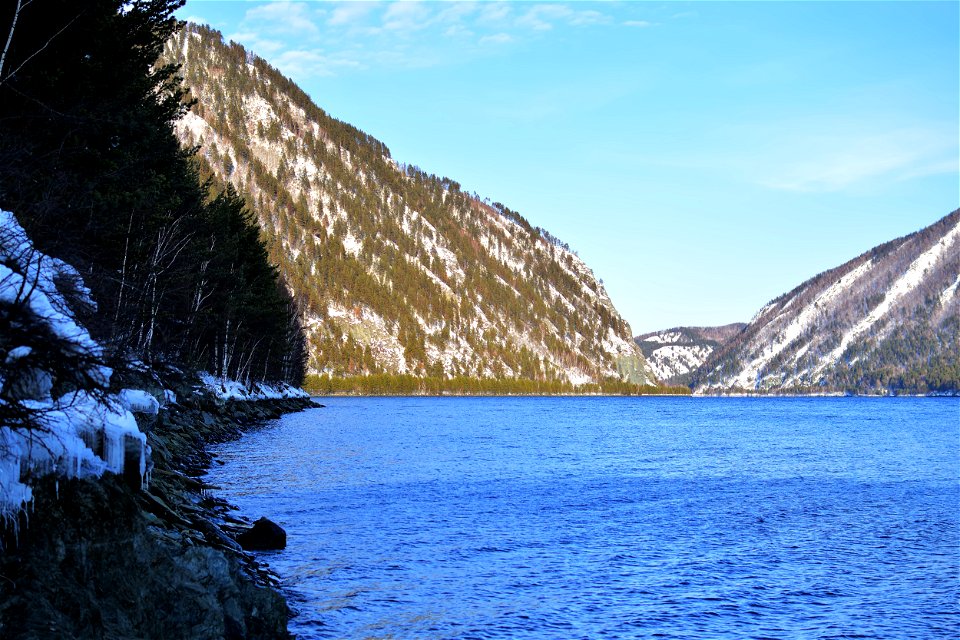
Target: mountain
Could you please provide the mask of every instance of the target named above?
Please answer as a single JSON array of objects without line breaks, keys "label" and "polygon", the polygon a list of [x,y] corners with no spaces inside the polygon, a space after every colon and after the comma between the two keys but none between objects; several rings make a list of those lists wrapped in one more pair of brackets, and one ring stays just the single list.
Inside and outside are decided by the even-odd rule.
[{"label": "mountain", "polygon": [[768,392],[953,393],[960,391],[960,276],[960,209],[924,229],[881,245],[840,266],[816,276],[764,306],[741,332],[712,355],[693,376],[694,391],[706,393],[739,390]]},{"label": "mountain", "polygon": [[688,385],[693,371],[702,365],[713,352],[735,336],[745,327],[745,323],[735,323],[716,327],[679,327],[642,334],[634,338],[658,379],[669,385]]},{"label": "mountain", "polygon": [[207,27],[189,25],[167,43],[163,61],[177,63],[196,104],[176,127],[184,146],[199,145],[201,168],[216,184],[236,190],[259,219],[271,257],[296,297],[307,327],[310,372],[329,375],[406,374],[441,377],[519,378],[580,384],[616,378],[638,383],[656,383],[630,331],[592,271],[568,246],[503,205],[466,192],[458,183],[394,161],[385,144],[322,111],[301,89],[260,58]]}]

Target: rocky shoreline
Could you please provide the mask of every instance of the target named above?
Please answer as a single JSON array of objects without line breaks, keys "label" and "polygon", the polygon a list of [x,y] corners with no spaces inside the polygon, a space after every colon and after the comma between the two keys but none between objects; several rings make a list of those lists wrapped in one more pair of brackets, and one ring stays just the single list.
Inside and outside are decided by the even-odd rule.
[{"label": "rocky shoreline", "polygon": [[120,476],[106,475],[97,481],[46,477],[34,485],[34,500],[15,527],[7,522],[0,551],[0,637],[7,639],[86,638],[174,638],[183,640],[225,638],[287,638],[288,608],[272,577],[232,537],[244,522],[230,515],[231,507],[199,479],[212,461],[206,445],[237,438],[246,427],[315,405],[307,398],[225,401],[182,381],[175,390],[179,399],[140,425],[152,449],[153,471],[149,486],[140,491]]}]

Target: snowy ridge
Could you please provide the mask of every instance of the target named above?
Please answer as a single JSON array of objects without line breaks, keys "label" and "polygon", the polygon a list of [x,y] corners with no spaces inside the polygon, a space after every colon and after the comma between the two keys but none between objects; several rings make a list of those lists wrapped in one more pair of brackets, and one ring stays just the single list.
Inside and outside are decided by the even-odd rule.
[{"label": "snowy ridge", "polygon": [[102,349],[77,322],[62,288],[65,281],[70,282],[81,303],[93,303],[73,267],[36,251],[13,215],[0,210],[0,306],[22,314],[20,323],[29,322],[34,329],[23,340],[35,340],[34,344],[10,344],[8,336],[0,336],[0,352],[5,351],[0,377],[5,399],[0,399],[0,517],[10,519],[32,499],[31,479],[54,472],[65,477],[100,477],[104,472],[121,473],[134,464],[142,482],[149,482],[149,449],[145,435],[138,428],[133,412],[155,415],[160,403],[143,391],[126,389],[115,395],[81,390],[54,397],[54,379],[41,360],[34,362],[41,352],[50,348],[49,336],[55,336],[58,357],[77,362],[77,379],[84,379],[101,388],[106,387],[113,372],[99,363]]},{"label": "snowy ridge", "polygon": [[955,295],[960,279],[960,211],[955,211],[927,228],[875,248],[841,266],[821,274],[763,307],[735,342],[712,356],[695,375],[696,391],[708,393],[727,390],[860,389],[882,392],[886,385],[899,385],[922,391],[945,391],[960,383],[960,376],[952,369],[960,356],[960,303]]},{"label": "snowy ridge", "polygon": [[734,336],[745,326],[741,322],[721,327],[681,327],[644,334],[635,338],[636,343],[640,346],[650,365],[660,380],[673,384],[685,384],[689,382],[690,374],[699,368],[719,346]]},{"label": "snowy ridge", "polygon": [[[868,261],[843,276],[821,293],[796,316],[790,317],[781,312],[763,330],[764,337],[759,343],[762,349],[743,368],[741,372],[731,381],[732,386],[747,388],[754,386],[761,370],[775,357],[813,326],[815,320],[822,313],[824,308],[837,298],[870,269],[872,263]],[[778,325],[776,320],[786,319],[786,326]],[[787,303],[792,304],[794,298]],[[767,311],[771,311],[776,307],[772,307]]]},{"label": "snowy ridge", "polygon": [[648,361],[655,374],[662,380],[666,380],[681,376],[690,372],[699,367],[707,358],[712,351],[710,347],[699,345],[675,345],[671,344],[662,347],[654,351],[652,355],[648,357]]},{"label": "snowy ridge", "polygon": [[944,253],[952,248],[960,234],[960,221],[929,249],[922,253],[894,283],[887,291],[882,301],[843,335],[839,345],[822,360],[819,369],[836,363],[852,342],[864,334],[892,309],[899,300],[917,288],[930,268],[934,266]]}]

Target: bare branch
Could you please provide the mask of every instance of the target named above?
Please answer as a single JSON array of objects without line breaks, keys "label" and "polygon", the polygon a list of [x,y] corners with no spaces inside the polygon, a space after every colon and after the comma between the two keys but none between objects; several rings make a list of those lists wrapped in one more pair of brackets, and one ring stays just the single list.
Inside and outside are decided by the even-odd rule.
[{"label": "bare branch", "polygon": [[[45,42],[40,48],[35,51],[10,73],[3,77],[2,74],[4,60],[0,58],[0,86],[11,78],[25,66],[29,61],[42,52],[51,44],[53,40],[73,24],[82,15],[84,11],[82,11],[75,16],[65,25]],[[29,2],[21,5],[20,0],[18,0],[18,6],[3,54],[3,58],[5,58],[12,38],[17,18],[22,10]]]}]

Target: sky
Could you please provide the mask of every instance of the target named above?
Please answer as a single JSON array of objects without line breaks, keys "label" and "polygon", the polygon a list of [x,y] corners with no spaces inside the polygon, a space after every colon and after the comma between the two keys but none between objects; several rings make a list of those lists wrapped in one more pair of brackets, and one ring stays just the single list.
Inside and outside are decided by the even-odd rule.
[{"label": "sky", "polygon": [[464,189],[503,203],[571,245],[604,283],[614,303],[636,334],[677,326],[709,326],[749,320],[764,304],[812,277],[879,244],[927,226],[960,206],[960,4],[953,2],[296,2],[188,0],[177,16],[210,25],[267,60],[300,85],[322,109],[385,142],[396,160],[457,181]]}]

